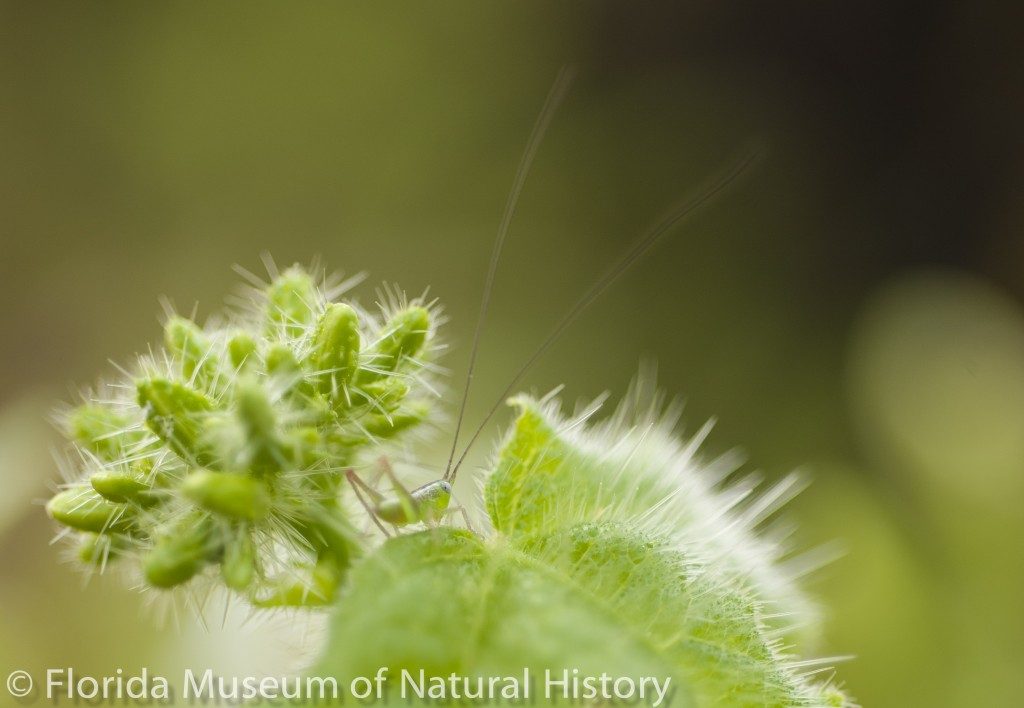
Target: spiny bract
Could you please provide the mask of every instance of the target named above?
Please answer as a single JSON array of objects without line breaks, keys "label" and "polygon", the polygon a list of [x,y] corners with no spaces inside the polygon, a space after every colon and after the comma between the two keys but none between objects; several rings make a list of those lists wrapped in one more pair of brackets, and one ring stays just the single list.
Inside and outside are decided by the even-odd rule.
[{"label": "spiny bract", "polygon": [[420,299],[409,302],[396,291],[386,288],[378,315],[349,302],[335,302],[350,283],[320,282],[297,265],[251,291],[246,309],[233,315],[226,325],[201,328],[187,318],[171,314],[165,323],[163,348],[140,357],[125,379],[102,387],[60,418],[73,446],[66,458],[68,483],[46,505],[51,517],[78,535],[80,562],[101,568],[117,560],[137,563],[146,585],[166,589],[218,571],[224,584],[260,606],[314,605],[331,603],[345,568],[359,549],[358,536],[339,502],[345,469],[356,461],[359,451],[414,428],[427,417],[433,395],[431,360],[437,350],[437,307]]}]

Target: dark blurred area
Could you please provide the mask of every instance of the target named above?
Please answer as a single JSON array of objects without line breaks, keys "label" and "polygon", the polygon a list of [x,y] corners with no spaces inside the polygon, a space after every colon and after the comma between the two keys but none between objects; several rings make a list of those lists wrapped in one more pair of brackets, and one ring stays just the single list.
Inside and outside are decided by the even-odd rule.
[{"label": "dark blurred area", "polygon": [[[0,502],[0,629],[0,672],[31,664],[106,668],[131,646],[132,661],[196,663],[195,642],[240,661],[238,633],[205,643],[186,632],[156,633],[132,592],[105,578],[82,591],[48,542],[52,531],[35,500],[53,483],[51,407],[157,340],[160,296],[205,319],[238,284],[231,263],[258,271],[263,250],[282,263],[311,261],[437,295],[448,309],[453,383],[462,379],[493,234],[532,122],[561,63],[575,63],[579,77],[538,156],[501,264],[469,420],[479,419],[514,371],[578,296],[663,212],[753,142],[767,146],[767,157],[739,185],[673,233],[597,302],[529,376],[526,386],[542,392],[564,382],[567,400],[623,391],[644,357],[658,361],[661,386],[686,400],[686,431],[717,417],[707,455],[738,447],[769,479],[803,466],[815,482],[789,510],[801,548],[839,538],[847,553],[807,580],[827,611],[819,652],[856,656],[835,671],[864,706],[1014,705],[1022,694],[1024,478],[1024,191],[1023,10],[1014,3],[790,3],[441,3],[426,5],[31,3],[0,3],[0,328],[0,477],[10,491]],[[85,638],[74,646],[52,629],[55,614]],[[267,629],[265,664],[279,650]]]}]

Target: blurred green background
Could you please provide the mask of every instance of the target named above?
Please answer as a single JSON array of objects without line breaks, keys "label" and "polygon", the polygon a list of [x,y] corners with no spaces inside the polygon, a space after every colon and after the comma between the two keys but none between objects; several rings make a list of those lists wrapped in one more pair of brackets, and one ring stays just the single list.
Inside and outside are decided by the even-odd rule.
[{"label": "blurred green background", "polygon": [[665,208],[755,139],[769,146],[768,157],[749,178],[657,247],[590,310],[527,378],[537,392],[565,383],[567,400],[624,390],[643,357],[658,361],[661,385],[685,399],[688,431],[716,416],[708,455],[738,447],[770,479],[804,467],[815,481],[788,511],[803,547],[838,539],[846,555],[806,581],[827,610],[819,653],[856,655],[836,670],[853,695],[868,706],[1010,706],[1024,696],[1024,513],[1024,180],[1019,9],[997,3],[757,3],[735,1],[642,5],[627,3],[1,3],[0,8],[0,297],[0,671],[69,667],[100,673],[146,665],[169,673],[184,665],[250,673],[298,668],[318,647],[319,619],[264,618],[246,622],[244,611],[211,608],[206,629],[186,615],[159,623],[148,599],[109,576],[84,584],[49,542],[54,531],[38,503],[57,476],[50,449],[59,442],[47,418],[52,407],[158,338],[159,296],[206,318],[238,284],[231,263],[259,271],[262,250],[283,264],[321,256],[327,266],[435,293],[448,308],[453,382],[462,375],[493,234],[526,137],[560,63],[575,62],[579,77],[536,162],[500,270],[469,420],[477,419],[566,308]]}]

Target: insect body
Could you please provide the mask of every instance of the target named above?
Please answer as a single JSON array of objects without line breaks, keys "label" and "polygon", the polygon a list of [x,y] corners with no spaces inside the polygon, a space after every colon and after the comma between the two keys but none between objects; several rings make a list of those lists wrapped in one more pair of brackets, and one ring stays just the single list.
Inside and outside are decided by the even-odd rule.
[{"label": "insect body", "polygon": [[563,68],[551,89],[544,106],[535,124],[509,194],[492,253],[475,330],[468,368],[448,461],[443,478],[408,491],[396,477],[386,460],[381,460],[382,473],[389,478],[395,493],[393,497],[386,497],[365,482],[351,469],[345,473],[359,500],[380,530],[390,536],[383,523],[398,527],[419,523],[430,525],[438,524],[452,510],[460,510],[467,527],[471,527],[467,513],[461,506],[452,506],[452,485],[459,468],[486,425],[506,398],[534,364],[585,309],[667,232],[698,208],[720,193],[741,175],[758,157],[751,151],[709,182],[704,188],[672,209],[665,218],[642,236],[574,305],[512,378],[473,434],[456,461],[455,455],[475,368],[477,353],[503,245],[527,174],[545,131],[571,80],[571,72]]},{"label": "insect body", "polygon": [[395,491],[394,497],[386,497],[361,480],[352,469],[348,470],[346,475],[360,501],[367,510],[380,530],[390,536],[383,523],[398,527],[419,523],[433,525],[439,522],[451,511],[456,510],[460,511],[467,526],[471,528],[471,523],[463,507],[459,506],[451,507],[452,495],[452,485],[445,479],[432,481],[412,490],[407,490],[396,477],[388,461],[383,457],[379,462],[382,471],[389,479]]},{"label": "insect body", "polygon": [[430,523],[439,520],[445,516],[448,510],[452,493],[451,485],[443,480],[435,480],[411,491],[407,497],[401,495],[381,500],[375,510],[380,519],[398,526],[419,522]]}]

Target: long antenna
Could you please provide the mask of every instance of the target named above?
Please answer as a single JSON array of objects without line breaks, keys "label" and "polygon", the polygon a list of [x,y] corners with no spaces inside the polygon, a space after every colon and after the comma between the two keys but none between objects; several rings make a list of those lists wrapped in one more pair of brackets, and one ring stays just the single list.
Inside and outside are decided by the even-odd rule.
[{"label": "long antenna", "polygon": [[661,221],[637,241],[632,248],[599,279],[573,306],[538,348],[513,377],[484,418],[451,471],[445,475],[446,482],[452,480],[484,428],[510,393],[537,361],[591,303],[595,300],[625,271],[657,242],[659,238],[700,207],[722,192],[744,173],[760,156],[760,150],[751,150],[714,177],[692,196],[684,200]]},{"label": "long antenna", "polygon": [[569,66],[562,66],[550,90],[534,125],[525,150],[520,160],[512,187],[509,193],[492,252],[472,344],[469,363],[450,453],[444,476],[445,481],[454,476],[452,466],[464,417],[474,373],[480,340],[492,293],[496,272],[505,240],[530,168],[549,125],[571,83],[575,70]]}]

